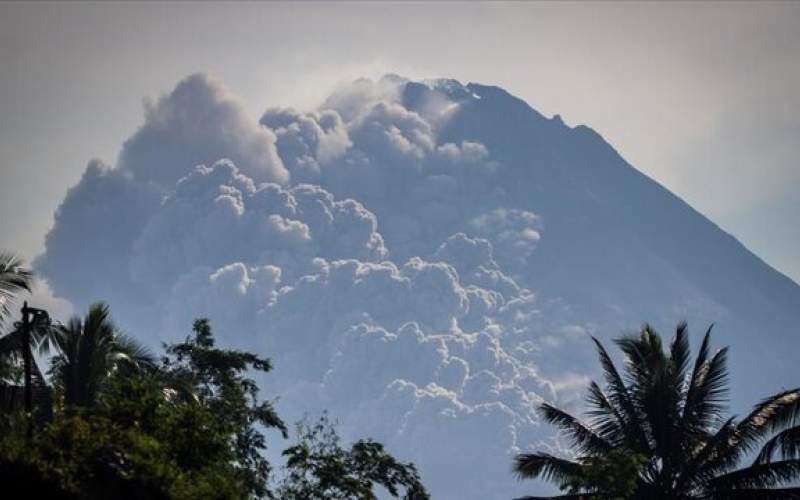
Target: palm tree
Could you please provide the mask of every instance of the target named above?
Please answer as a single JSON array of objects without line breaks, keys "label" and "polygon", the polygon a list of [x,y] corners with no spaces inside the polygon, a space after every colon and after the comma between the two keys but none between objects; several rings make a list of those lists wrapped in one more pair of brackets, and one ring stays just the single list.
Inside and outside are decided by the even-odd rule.
[{"label": "palm tree", "polygon": [[11,314],[10,305],[16,295],[22,292],[30,292],[33,277],[31,271],[25,267],[22,259],[15,255],[3,250],[0,254],[0,323]]},{"label": "palm tree", "polygon": [[120,333],[112,322],[108,306],[102,302],[91,305],[84,319],[75,316],[65,325],[58,325],[55,338],[58,354],[53,357],[51,371],[55,385],[61,391],[66,408],[90,408],[96,405],[99,392],[106,381],[115,373],[122,371],[132,371],[155,365],[154,359],[147,349],[134,340]]},{"label": "palm tree", "polygon": [[[546,498],[602,499],[609,498],[654,499],[771,499],[800,498],[800,488],[792,487],[800,477],[800,388],[784,391],[763,399],[744,419],[722,418],[727,402],[727,347],[710,354],[710,327],[706,332],[696,359],[691,364],[687,325],[680,323],[668,351],[664,349],[660,336],[646,324],[638,336],[623,337],[615,341],[625,357],[625,376],[620,374],[602,344],[594,338],[606,381],[604,389],[594,381],[589,387],[587,420],[583,421],[546,402],[539,410],[546,421],[557,426],[571,439],[576,458],[560,458],[543,452],[520,454],[515,459],[514,470],[519,478],[542,478],[556,483],[571,494]],[[629,477],[632,486],[628,492],[616,491],[625,480],[616,481],[614,488],[596,478],[605,470],[618,470],[621,462],[635,465]],[[751,465],[738,468],[739,463],[757,452]]]}]

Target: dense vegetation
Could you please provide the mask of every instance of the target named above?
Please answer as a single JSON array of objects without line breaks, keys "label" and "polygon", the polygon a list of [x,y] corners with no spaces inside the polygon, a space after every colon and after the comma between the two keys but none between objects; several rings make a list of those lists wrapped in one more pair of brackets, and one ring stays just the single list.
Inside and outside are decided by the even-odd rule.
[{"label": "dense vegetation", "polygon": [[[191,334],[182,342],[167,345],[159,358],[115,328],[106,304],[94,304],[83,318],[75,317],[65,324],[51,325],[43,311],[23,306],[23,320],[8,326],[9,299],[30,289],[31,275],[13,255],[0,255],[0,320],[4,321],[0,345],[0,481],[10,497],[97,499],[234,499],[257,498],[318,499],[375,499],[378,491],[412,500],[429,498],[413,464],[399,462],[371,439],[355,442],[349,450],[341,447],[332,424],[325,416],[317,423],[299,425],[299,440],[283,452],[287,460],[280,480],[264,455],[270,435],[286,438],[290,433],[270,401],[259,400],[257,385],[248,374],[271,371],[271,361],[252,353],[217,347],[209,321],[195,320]],[[34,353],[52,354],[47,378],[40,372]]]},{"label": "dense vegetation", "polygon": [[[550,404],[541,405],[541,414],[546,421],[559,427],[571,440],[575,456],[561,459],[546,452],[519,454],[513,467],[520,478],[542,478],[557,483],[567,494],[555,498],[594,499],[775,499],[800,498],[800,488],[796,487],[800,474],[800,388],[785,390],[764,399],[744,419],[724,418],[727,396],[726,347],[712,354],[710,350],[710,329],[706,332],[695,361],[691,363],[686,323],[679,325],[668,350],[663,346],[661,338],[651,327],[645,326],[638,336],[623,337],[616,341],[625,358],[625,374],[621,376],[603,345],[595,339],[606,381],[605,389],[593,381],[589,386],[588,417],[586,423]],[[745,459],[753,462],[741,467]]]}]

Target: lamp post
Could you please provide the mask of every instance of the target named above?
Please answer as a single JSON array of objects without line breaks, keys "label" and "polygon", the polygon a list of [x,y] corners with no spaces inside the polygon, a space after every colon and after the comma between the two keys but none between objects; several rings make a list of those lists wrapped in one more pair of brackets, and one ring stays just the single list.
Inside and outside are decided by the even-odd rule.
[{"label": "lamp post", "polygon": [[32,367],[33,359],[31,348],[31,336],[34,328],[49,328],[51,324],[50,316],[45,310],[29,307],[26,300],[21,310],[22,316],[22,320],[19,325],[22,333],[22,349],[24,368],[24,406],[26,418],[26,439],[31,440],[33,431],[32,422],[33,403],[32,405]]}]

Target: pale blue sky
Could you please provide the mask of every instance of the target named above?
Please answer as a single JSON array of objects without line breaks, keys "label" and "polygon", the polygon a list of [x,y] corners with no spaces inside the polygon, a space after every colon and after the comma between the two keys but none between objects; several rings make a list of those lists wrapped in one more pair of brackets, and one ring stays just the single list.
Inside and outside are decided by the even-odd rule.
[{"label": "pale blue sky", "polygon": [[585,123],[597,130],[636,167],[658,180],[747,245],[770,264],[800,282],[800,163],[800,3],[557,3],[376,3],[222,4],[181,2],[173,4],[133,3],[0,4],[0,231],[1,245],[33,257],[40,252],[54,210],[93,156],[113,163],[121,145],[142,121],[142,100],[169,91],[179,79],[195,71],[208,71],[240,96],[255,120],[268,105],[287,105],[309,109],[320,102],[336,82],[393,71],[412,77],[447,77],[502,86],[547,115],[560,114],[568,124]]}]

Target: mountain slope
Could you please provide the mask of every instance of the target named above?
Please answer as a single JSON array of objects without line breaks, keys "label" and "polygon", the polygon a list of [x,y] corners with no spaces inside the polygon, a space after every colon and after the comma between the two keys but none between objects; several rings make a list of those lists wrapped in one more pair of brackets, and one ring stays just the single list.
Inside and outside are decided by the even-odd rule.
[{"label": "mountain slope", "polygon": [[[800,286],[764,263],[736,240],[671,193],[631,166],[597,134],[583,125],[570,130],[557,119],[547,121],[521,101],[496,88],[471,84],[467,88],[482,99],[468,101],[442,134],[445,140],[479,139],[515,172],[508,181],[509,198],[543,216],[549,229],[528,269],[535,286],[585,307],[598,306],[586,312],[600,314],[617,306],[625,310],[620,319],[671,322],[681,317],[718,323],[718,340],[733,343],[733,362],[745,362],[754,367],[769,358],[774,383],[789,385],[796,379],[797,327],[800,316]],[[502,121],[514,123],[501,131],[491,125]],[[740,380],[752,380],[752,372]]]}]

